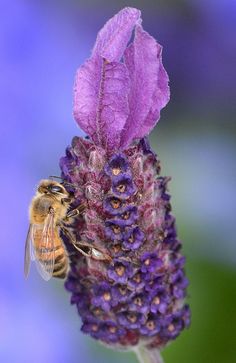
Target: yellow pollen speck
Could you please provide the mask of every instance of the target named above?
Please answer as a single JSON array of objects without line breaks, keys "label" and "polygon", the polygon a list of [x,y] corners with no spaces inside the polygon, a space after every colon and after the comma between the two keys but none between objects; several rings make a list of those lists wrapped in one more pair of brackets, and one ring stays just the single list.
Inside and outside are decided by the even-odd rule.
[{"label": "yellow pollen speck", "polygon": [[131,314],[128,315],[127,318],[130,322],[135,323],[137,320],[137,316],[136,315],[131,313]]},{"label": "yellow pollen speck", "polygon": [[175,328],[173,324],[170,324],[168,327],[169,332],[173,332],[175,329]]},{"label": "yellow pollen speck", "polygon": [[134,242],[134,236],[132,234],[128,239],[129,242],[132,243]]},{"label": "yellow pollen speck", "polygon": [[103,295],[104,300],[106,301],[110,301],[111,300],[111,296],[109,292],[105,292]]},{"label": "yellow pollen speck", "polygon": [[133,277],[133,279],[136,283],[140,283],[141,282],[141,278],[140,274],[137,274],[137,275]]},{"label": "yellow pollen speck", "polygon": [[112,333],[115,333],[117,329],[117,328],[113,326],[114,327],[109,327],[109,331]]},{"label": "yellow pollen speck", "polygon": [[119,290],[121,294],[121,295],[125,295],[127,290],[124,286],[121,286],[119,289]]},{"label": "yellow pollen speck", "polygon": [[98,308],[97,308],[93,311],[94,315],[99,315],[101,312],[102,311]]},{"label": "yellow pollen speck", "polygon": [[160,299],[157,295],[153,300],[153,303],[157,305],[160,304]]},{"label": "yellow pollen speck", "polygon": [[121,246],[118,244],[117,244],[113,246],[112,249],[114,253],[118,253],[121,249]]},{"label": "yellow pollen speck", "polygon": [[123,193],[125,192],[126,188],[127,187],[123,184],[119,184],[116,188],[118,192]]},{"label": "yellow pollen speck", "polygon": [[117,168],[112,168],[112,174],[116,176],[120,174],[121,170],[119,167],[115,167]]},{"label": "yellow pollen speck", "polygon": [[120,202],[118,199],[112,199],[111,201],[111,205],[114,209],[118,209],[119,208],[121,203]]},{"label": "yellow pollen speck", "polygon": [[139,306],[142,306],[142,299],[139,297],[137,297],[134,301],[135,304]]},{"label": "yellow pollen speck", "polygon": [[119,226],[113,225],[115,226],[112,226],[113,231],[115,234],[119,234],[121,230]]},{"label": "yellow pollen speck", "polygon": [[122,218],[125,220],[128,220],[130,216],[130,212],[125,212],[122,214]]},{"label": "yellow pollen speck", "polygon": [[116,272],[118,276],[121,276],[119,277],[123,276],[123,275],[125,271],[125,267],[121,265],[119,267],[118,265],[115,269]]},{"label": "yellow pollen speck", "polygon": [[98,331],[98,326],[95,324],[93,324],[91,328],[93,329],[91,330],[95,332]]},{"label": "yellow pollen speck", "polygon": [[151,320],[146,323],[146,327],[150,330],[153,330],[155,328],[155,324],[154,321]]}]

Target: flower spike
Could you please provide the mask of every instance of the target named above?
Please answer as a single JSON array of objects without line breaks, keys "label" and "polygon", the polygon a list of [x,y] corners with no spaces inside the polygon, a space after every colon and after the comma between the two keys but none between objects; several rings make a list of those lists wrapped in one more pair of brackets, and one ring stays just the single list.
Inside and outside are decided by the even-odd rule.
[{"label": "flower spike", "polygon": [[77,123],[87,134],[86,138],[74,137],[64,156],[60,162],[62,177],[67,183],[73,183],[73,205],[84,206],[83,213],[76,215],[70,227],[76,242],[73,246],[68,239],[63,238],[69,253],[71,265],[65,286],[72,294],[71,303],[75,304],[82,321],[82,332],[114,348],[135,350],[140,363],[163,363],[160,351],[166,344],[175,339],[190,323],[190,310],[185,300],[188,283],[184,270],[185,260],[181,253],[181,243],[177,237],[175,218],[171,213],[170,196],[166,185],[170,179],[160,175],[160,161],[149,145],[147,136],[160,118],[160,112],[169,100],[168,76],[162,64],[162,48],[153,37],[143,30],[140,11],[133,8],[125,8],[108,21],[99,32],[91,56],[77,71],[74,90],[74,116]]}]

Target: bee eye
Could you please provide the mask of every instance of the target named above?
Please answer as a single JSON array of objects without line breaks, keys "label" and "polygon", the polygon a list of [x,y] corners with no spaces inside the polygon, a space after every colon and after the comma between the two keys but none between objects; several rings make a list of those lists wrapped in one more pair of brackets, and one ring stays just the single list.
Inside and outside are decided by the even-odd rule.
[{"label": "bee eye", "polygon": [[63,193],[64,191],[62,187],[55,185],[49,185],[48,188],[52,193]]}]

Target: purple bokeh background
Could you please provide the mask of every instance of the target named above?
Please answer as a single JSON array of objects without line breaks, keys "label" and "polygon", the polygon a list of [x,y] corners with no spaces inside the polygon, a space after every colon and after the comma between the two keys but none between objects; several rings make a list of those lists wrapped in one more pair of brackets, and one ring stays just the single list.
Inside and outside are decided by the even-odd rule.
[{"label": "purple bokeh background", "polygon": [[23,279],[23,255],[25,239],[28,227],[28,206],[38,181],[51,175],[59,175],[58,160],[75,134],[82,135],[72,117],[72,90],[76,68],[89,56],[98,31],[105,21],[124,6],[136,6],[142,10],[144,28],[164,46],[163,61],[171,80],[171,102],[163,112],[160,121],[151,137],[152,144],[162,160],[164,174],[173,176],[172,188],[174,212],[177,216],[180,234],[185,243],[185,249],[190,258],[202,258],[235,268],[236,259],[235,230],[236,197],[235,192],[236,182],[235,159],[236,155],[235,96],[236,72],[236,2],[232,0],[170,1],[116,1],[21,1],[0,1],[0,48],[1,86],[0,90],[1,128],[0,158],[1,166],[1,180],[0,293],[0,362],[9,363],[93,362],[95,358],[97,363],[113,360],[113,362],[135,362],[134,356],[116,354],[97,345],[79,332],[80,322],[60,281],[43,282],[33,267],[28,282]]}]

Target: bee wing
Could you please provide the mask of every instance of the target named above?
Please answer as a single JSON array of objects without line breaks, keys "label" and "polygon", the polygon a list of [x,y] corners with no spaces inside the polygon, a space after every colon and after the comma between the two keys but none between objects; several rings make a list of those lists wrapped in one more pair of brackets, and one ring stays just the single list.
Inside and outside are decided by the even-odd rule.
[{"label": "bee wing", "polygon": [[[37,269],[42,278],[47,281],[52,277],[54,268],[55,260],[55,246],[54,242],[55,238],[54,223],[54,213],[49,213],[42,228],[41,226],[33,225],[33,231],[32,235],[34,236],[38,228],[42,229],[40,245],[40,249],[36,251],[33,249]],[[33,247],[36,244],[32,244]]]},{"label": "bee wing", "polygon": [[32,225],[30,225],[28,231],[26,240],[25,245],[24,265],[24,273],[26,279],[29,273],[32,256]]}]

